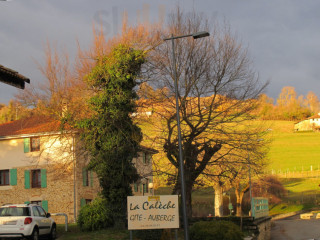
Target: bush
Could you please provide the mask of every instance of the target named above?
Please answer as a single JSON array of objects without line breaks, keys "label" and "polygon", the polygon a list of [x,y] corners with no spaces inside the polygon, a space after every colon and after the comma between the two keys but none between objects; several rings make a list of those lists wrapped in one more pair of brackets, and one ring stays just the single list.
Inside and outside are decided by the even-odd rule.
[{"label": "bush", "polygon": [[78,225],[82,231],[93,231],[102,229],[113,226],[112,217],[110,213],[106,207],[106,200],[100,197],[95,198],[90,204],[83,206],[80,211],[77,222]]},{"label": "bush", "polygon": [[238,226],[231,222],[223,221],[201,221],[203,222],[198,222],[193,225],[190,229],[190,239],[193,240],[242,240],[243,238],[243,234]]},{"label": "bush", "polygon": [[160,240],[162,235],[163,230],[161,229],[153,229],[149,230],[141,230],[135,231],[135,237],[139,239],[140,240]]}]

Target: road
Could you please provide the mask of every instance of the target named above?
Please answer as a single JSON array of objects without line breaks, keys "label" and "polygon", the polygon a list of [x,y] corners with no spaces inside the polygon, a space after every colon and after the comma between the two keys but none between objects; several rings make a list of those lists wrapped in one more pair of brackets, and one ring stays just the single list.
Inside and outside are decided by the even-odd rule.
[{"label": "road", "polygon": [[312,240],[310,239],[316,240],[320,240],[320,219],[316,219],[304,220],[300,219],[298,214],[298,216],[291,217],[286,219],[278,220],[272,222],[271,235],[271,240]]}]

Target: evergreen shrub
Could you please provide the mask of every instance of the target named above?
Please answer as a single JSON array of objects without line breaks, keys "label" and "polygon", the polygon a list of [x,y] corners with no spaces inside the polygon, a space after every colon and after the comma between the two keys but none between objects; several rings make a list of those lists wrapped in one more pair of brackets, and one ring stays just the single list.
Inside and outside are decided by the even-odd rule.
[{"label": "evergreen shrub", "polygon": [[242,240],[243,238],[243,234],[238,226],[231,222],[225,221],[201,221],[203,222],[198,222],[193,225],[190,229],[190,239],[193,240]]},{"label": "evergreen shrub", "polygon": [[77,221],[78,226],[80,227],[81,231],[94,231],[107,228],[113,226],[113,223],[112,216],[107,208],[106,200],[100,197],[95,198],[91,203],[86,205],[81,208]]}]

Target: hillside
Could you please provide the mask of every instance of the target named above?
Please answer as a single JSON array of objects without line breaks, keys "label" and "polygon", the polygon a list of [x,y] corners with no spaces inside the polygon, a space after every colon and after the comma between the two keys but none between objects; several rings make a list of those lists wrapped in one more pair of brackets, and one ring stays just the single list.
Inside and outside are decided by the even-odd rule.
[{"label": "hillside", "polygon": [[270,164],[268,167],[268,172],[279,173],[283,174],[288,173],[306,171],[314,171],[319,170],[320,164],[320,132],[293,132],[294,122],[290,121],[274,121],[269,125],[272,125],[271,138],[273,139],[268,156],[270,160]]}]

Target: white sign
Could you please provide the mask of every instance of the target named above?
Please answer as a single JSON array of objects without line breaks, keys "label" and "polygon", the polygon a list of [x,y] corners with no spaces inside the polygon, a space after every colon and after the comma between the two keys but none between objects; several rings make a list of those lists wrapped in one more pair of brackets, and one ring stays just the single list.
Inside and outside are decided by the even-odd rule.
[{"label": "white sign", "polygon": [[128,230],[141,229],[158,229],[175,228],[179,228],[179,216],[178,195],[163,195],[159,196],[127,196],[128,218]]}]

